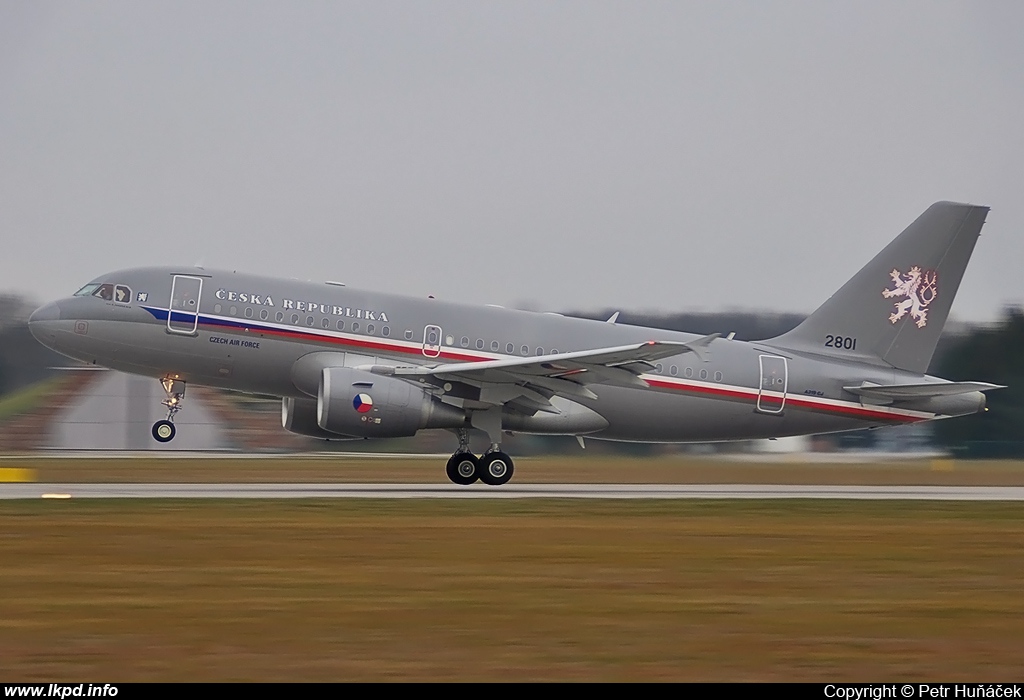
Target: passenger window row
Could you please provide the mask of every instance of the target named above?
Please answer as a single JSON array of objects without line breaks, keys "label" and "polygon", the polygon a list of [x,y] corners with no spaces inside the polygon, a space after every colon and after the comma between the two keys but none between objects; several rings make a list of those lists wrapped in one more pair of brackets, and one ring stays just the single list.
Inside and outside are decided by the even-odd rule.
[{"label": "passenger window row", "polygon": [[[315,317],[311,315],[301,316],[297,313],[292,313],[288,320],[293,325],[303,324],[312,328],[316,323]],[[372,323],[367,323],[363,332],[369,335],[375,335],[378,327]],[[462,336],[459,340],[459,345],[464,348],[469,348],[472,342],[468,336]],[[331,326],[330,318],[325,316],[320,319],[320,327],[328,330]],[[695,373],[692,367],[684,367],[682,376],[693,379]],[[346,331],[346,321],[338,319],[334,325],[337,331]],[[519,347],[519,352],[523,357],[531,354],[530,346],[524,344]],[[489,347],[492,352],[499,352],[501,348],[500,341],[492,340]],[[516,348],[514,343],[509,342],[504,347],[506,354],[515,354]],[[360,332],[361,327],[359,321],[353,321],[348,328],[351,332]],[[477,350],[483,350],[486,344],[483,338],[477,338],[474,344]],[[244,318],[253,318],[254,312],[253,307],[246,307],[243,312]],[[708,369],[701,369],[697,374],[700,379],[705,380],[709,377]],[[382,326],[379,333],[385,337],[390,337],[390,326]],[[279,323],[285,322],[285,314],[278,310],[274,319]],[[267,309],[260,309],[259,314],[260,320],[266,320],[270,317]],[[455,345],[455,336],[447,335],[444,343],[449,346]],[[407,340],[412,340],[414,336],[413,329],[406,329],[403,334]],[[668,367],[669,374],[676,377],[679,369],[675,364]],[[238,306],[231,305],[228,310],[229,315],[238,316]],[[544,347],[538,346],[535,350],[536,357],[546,355]],[[722,372],[716,371],[713,376],[716,382],[724,381]],[[665,370],[664,364],[658,363],[655,368],[656,373],[663,374]],[[223,307],[218,302],[214,307],[214,313],[222,313]],[[558,349],[551,349],[550,354],[558,354]]]},{"label": "passenger window row", "polygon": [[[685,378],[693,378],[695,374],[693,367],[686,367],[682,370]],[[697,375],[701,380],[707,380],[711,373],[706,369],[700,369]],[[675,364],[668,367],[668,371],[671,376],[677,376],[678,372],[678,368]],[[719,382],[723,381],[723,372],[717,371],[713,375],[714,381]],[[663,374],[665,370],[664,364],[658,363],[655,367],[655,372],[659,374]]]},{"label": "passenger window row", "polygon": [[[286,321],[293,325],[304,325],[308,327],[315,327],[317,318],[311,315],[301,316],[297,313],[292,313]],[[375,335],[379,327],[372,323],[367,323],[363,332],[370,335]],[[319,326],[325,330],[331,328],[331,319],[326,316],[320,318]],[[360,332],[361,324],[357,321],[353,321],[347,329],[353,332]],[[279,323],[285,323],[285,313],[277,310],[274,320]],[[342,331],[346,330],[346,322],[340,319],[333,325],[337,330]],[[243,312],[244,318],[253,318],[254,312],[253,307],[246,307]],[[389,326],[380,326],[379,331],[382,336],[389,337],[391,331]],[[262,320],[268,320],[270,312],[266,309],[261,309],[258,316]],[[228,314],[232,316],[238,316],[238,307],[233,305],[228,308]],[[222,313],[224,307],[218,302],[214,307],[214,313]],[[412,330],[406,330],[406,337],[411,338]]]},{"label": "passenger window row", "polygon": [[[472,344],[469,336],[462,336],[459,340],[459,345],[463,348],[468,348],[473,344],[477,350],[484,350],[487,344],[483,338],[477,338]],[[490,352],[501,352],[501,342],[493,339],[490,343]],[[505,354],[516,354],[516,345],[510,341],[504,346]],[[523,343],[519,348],[519,353],[523,356],[529,356],[531,353],[531,347]],[[445,338],[445,344],[449,346],[454,346],[456,342],[454,335],[447,335]],[[536,356],[541,356],[548,354],[543,347],[537,347],[533,349]],[[558,349],[552,349],[549,354],[558,354]],[[406,336],[411,337],[411,334]]]}]

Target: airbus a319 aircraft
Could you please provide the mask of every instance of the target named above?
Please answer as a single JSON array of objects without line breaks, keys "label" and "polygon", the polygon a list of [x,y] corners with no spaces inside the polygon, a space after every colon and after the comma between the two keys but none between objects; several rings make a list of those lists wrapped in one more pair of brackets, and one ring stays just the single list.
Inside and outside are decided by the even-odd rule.
[{"label": "airbus a319 aircraft", "polygon": [[[927,210],[797,328],[771,340],[745,342],[716,334],[704,336],[547,314],[356,290],[335,282],[309,283],[198,268],[152,267],[123,270],[98,277],[69,297],[39,308],[28,320],[32,334],[44,345],[82,362],[159,379],[166,392],[167,418],[153,425],[152,436],[163,443],[175,437],[174,421],[189,383],[282,397],[282,425],[293,432],[324,439],[392,438],[413,435],[422,429],[448,429],[458,437],[458,446],[447,464],[447,476],[457,484],[506,484],[513,476],[513,461],[500,447],[505,432],[563,435],[632,442],[699,442],[755,439],[836,432],[972,414],[985,408],[984,391],[1002,387],[982,382],[950,382],[925,373],[989,208],[941,201]],[[486,432],[491,447],[479,457],[470,451],[470,429]]]}]

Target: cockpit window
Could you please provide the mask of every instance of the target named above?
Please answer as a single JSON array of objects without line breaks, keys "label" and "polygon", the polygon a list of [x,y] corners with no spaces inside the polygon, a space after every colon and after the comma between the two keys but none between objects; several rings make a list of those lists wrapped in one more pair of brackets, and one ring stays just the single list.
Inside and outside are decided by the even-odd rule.
[{"label": "cockpit window", "polygon": [[117,302],[124,303],[130,303],[132,299],[132,293],[129,287],[122,285],[117,285],[114,292],[114,298]]},{"label": "cockpit window", "polygon": [[96,284],[87,284],[75,293],[74,296],[89,296],[98,289],[100,285]]},{"label": "cockpit window", "polygon": [[102,284],[94,293],[93,295],[101,298],[107,301],[112,301],[114,297],[114,284]]}]

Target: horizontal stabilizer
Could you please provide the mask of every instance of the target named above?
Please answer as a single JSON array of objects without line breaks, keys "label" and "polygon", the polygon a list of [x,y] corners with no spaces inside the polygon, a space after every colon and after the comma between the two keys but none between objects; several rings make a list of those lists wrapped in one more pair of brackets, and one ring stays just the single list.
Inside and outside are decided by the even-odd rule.
[{"label": "horizontal stabilizer", "polygon": [[940,383],[881,385],[866,384],[859,386],[845,386],[844,390],[867,398],[900,401],[946,396],[1005,388],[1005,386],[981,382],[946,382]]}]

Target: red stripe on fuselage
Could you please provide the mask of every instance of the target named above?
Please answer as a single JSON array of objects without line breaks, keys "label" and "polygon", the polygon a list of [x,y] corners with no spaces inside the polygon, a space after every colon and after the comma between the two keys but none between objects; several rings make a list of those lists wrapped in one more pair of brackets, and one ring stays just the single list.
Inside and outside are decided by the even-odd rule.
[{"label": "red stripe on fuselage", "polygon": [[[264,335],[334,346],[352,347],[369,350],[377,350],[433,359],[445,359],[469,362],[480,362],[494,359],[473,354],[447,350],[442,350],[437,358],[424,355],[420,346],[409,347],[390,341],[375,341],[325,335],[297,330],[283,330],[270,327],[252,325],[253,331]],[[786,404],[808,410],[827,413],[836,413],[871,420],[879,420],[906,423],[920,422],[927,418],[875,410],[851,404],[824,404],[803,400],[795,396],[786,396]],[[755,402],[758,396],[758,391],[749,389],[705,386],[653,379],[644,379],[648,385],[655,388],[692,394]],[[233,332],[245,334],[250,326],[236,321],[229,321],[230,325],[200,321],[200,325],[223,332]],[[767,395],[766,400],[779,403],[781,399]]]}]

